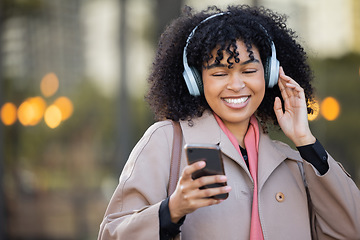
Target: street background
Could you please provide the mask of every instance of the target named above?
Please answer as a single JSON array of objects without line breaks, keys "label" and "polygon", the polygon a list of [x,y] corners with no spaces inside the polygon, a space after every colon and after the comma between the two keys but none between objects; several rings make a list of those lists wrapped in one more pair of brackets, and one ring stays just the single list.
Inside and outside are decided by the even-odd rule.
[{"label": "street background", "polygon": [[[288,16],[288,26],[298,33],[300,42],[306,50],[315,76],[316,100],[313,104],[319,110],[309,116],[312,131],[332,156],[343,164],[360,187],[360,0],[200,0],[0,0],[0,106],[1,110],[0,133],[0,239],[72,240],[95,239],[108,202],[117,184],[120,173],[131,150],[144,132],[154,121],[144,98],[147,87],[146,81],[160,34],[168,23],[180,14],[185,4],[199,10],[209,5],[246,4],[268,7]],[[272,131],[271,136],[288,142],[280,132]]]}]

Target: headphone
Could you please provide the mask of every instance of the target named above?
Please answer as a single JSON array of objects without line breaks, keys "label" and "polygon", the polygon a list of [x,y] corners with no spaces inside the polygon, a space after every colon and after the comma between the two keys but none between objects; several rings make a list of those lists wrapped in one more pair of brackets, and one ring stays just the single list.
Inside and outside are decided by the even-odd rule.
[{"label": "headphone", "polygon": [[[222,12],[210,16],[201,21],[192,31],[186,40],[186,44],[183,51],[183,61],[184,69],[183,76],[190,94],[194,96],[200,96],[203,91],[203,83],[202,78],[198,70],[194,67],[189,67],[187,59],[187,48],[189,43],[191,39],[194,35],[196,30],[200,25],[209,20],[215,17],[227,14],[230,14],[230,12]],[[276,51],[275,46],[268,33],[266,29],[259,23],[260,28],[265,32],[269,39],[271,47],[271,56],[267,58],[264,67],[264,73],[265,83],[267,88],[272,88],[277,84],[279,75],[279,62],[276,57]]]}]

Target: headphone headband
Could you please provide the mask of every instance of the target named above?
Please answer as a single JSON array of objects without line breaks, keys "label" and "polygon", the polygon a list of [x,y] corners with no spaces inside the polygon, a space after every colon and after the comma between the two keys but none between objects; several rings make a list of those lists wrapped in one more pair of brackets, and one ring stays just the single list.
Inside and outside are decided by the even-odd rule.
[{"label": "headphone headband", "polygon": [[[217,13],[210,16],[201,21],[191,32],[186,40],[186,44],[183,51],[183,61],[184,69],[183,76],[190,94],[194,96],[200,96],[203,91],[203,83],[200,74],[195,67],[189,67],[187,59],[187,48],[191,39],[194,35],[198,27],[205,22],[213,18],[232,13],[228,12],[220,12],[222,13]],[[264,66],[265,78],[266,86],[271,88],[277,84],[279,73],[279,62],[276,58],[276,51],[275,46],[270,36],[264,26],[259,23],[258,24],[267,36],[270,42],[271,50],[271,56],[266,60],[266,64]]]},{"label": "headphone headband", "polygon": [[186,44],[183,51],[183,61],[184,69],[183,76],[185,80],[186,84],[191,95],[196,96],[200,96],[201,92],[203,88],[203,85],[201,77],[197,70],[193,67],[189,67],[187,59],[187,48],[190,41],[198,27],[203,23],[215,17],[220,16],[226,14],[228,14],[228,12],[222,12],[210,16],[201,21],[191,32],[188,37],[186,41]]}]

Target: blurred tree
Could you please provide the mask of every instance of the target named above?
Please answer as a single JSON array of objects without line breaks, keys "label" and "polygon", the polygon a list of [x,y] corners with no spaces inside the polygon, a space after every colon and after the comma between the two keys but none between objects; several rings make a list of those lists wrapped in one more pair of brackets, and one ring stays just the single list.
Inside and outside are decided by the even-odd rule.
[{"label": "blurred tree", "polygon": [[129,99],[127,79],[127,55],[129,54],[127,50],[127,36],[128,32],[127,23],[127,0],[120,0],[120,27],[119,31],[120,37],[119,41],[120,64],[120,76],[119,93],[117,98],[118,106],[115,110],[117,113],[117,118],[116,123],[117,128],[116,141],[116,150],[115,166],[114,170],[116,175],[122,169],[129,154],[131,149],[132,137],[132,125],[130,120],[132,117],[132,113],[131,108],[129,105],[130,101]]},{"label": "blurred tree", "polygon": [[[9,81],[5,80],[3,60],[2,57],[3,49],[3,38],[4,24],[6,20],[13,16],[27,16],[35,13],[41,8],[42,2],[41,0],[14,1],[10,0],[2,0],[0,3],[0,108],[4,102],[4,96],[10,95],[10,86]],[[12,132],[6,131],[1,123],[0,126],[0,239],[8,239],[8,234],[6,230],[8,225],[8,221],[5,221],[8,216],[7,202],[6,201],[4,180],[5,178],[4,174],[4,170],[7,166],[5,160],[6,159],[4,149],[6,149],[9,154],[13,154],[17,140],[17,129],[18,128],[14,127]],[[5,144],[10,148],[4,148]],[[6,141],[3,141],[5,137]],[[8,137],[5,136],[12,136]]]},{"label": "blurred tree", "polygon": [[[148,126],[151,122],[148,116],[140,119],[142,123],[137,122],[139,112],[136,112],[137,106],[133,104],[138,101],[132,98],[128,93],[128,84],[129,74],[128,70],[130,66],[127,65],[127,59],[130,49],[130,43],[127,42],[129,38],[128,35],[132,33],[129,31],[127,22],[129,17],[127,14],[127,0],[120,0],[120,28],[119,32],[120,36],[119,42],[120,50],[120,86],[117,101],[119,107],[116,108],[117,113],[117,117],[116,126],[117,124],[116,150],[114,159],[115,163],[114,174],[118,175],[126,161],[132,148],[138,139],[143,133],[139,131],[145,129],[140,126]],[[156,43],[160,35],[163,31],[166,25],[173,19],[180,15],[181,7],[183,4],[183,0],[155,0],[155,11],[154,15],[156,16],[153,32],[148,40],[156,47]],[[146,103],[142,102],[140,104],[144,105]],[[144,113],[144,108],[142,112]]]},{"label": "blurred tree", "polygon": [[181,8],[183,5],[184,1],[182,0],[156,0],[155,15],[156,17],[157,15],[156,22],[156,39],[158,39],[165,28],[171,21],[173,19],[179,16],[181,12]]},{"label": "blurred tree", "polygon": [[[5,164],[4,163],[4,154],[3,150],[5,149],[3,147],[4,143],[3,126],[4,125],[0,124],[0,239],[5,239],[5,233],[6,223],[5,218],[6,220],[5,213],[5,205],[4,198],[5,200],[4,189],[4,183],[3,185],[4,178],[3,174],[4,172],[4,168]],[[2,53],[2,46],[1,41],[3,33],[3,21],[4,23],[3,14],[4,2],[0,1],[0,107],[3,106],[3,98],[2,100],[3,92],[3,84]]]},{"label": "blurred tree", "polygon": [[314,70],[315,76],[315,83],[317,91],[317,97],[321,100],[329,96],[333,97],[340,102],[340,116],[333,121],[327,121],[321,117],[317,120],[311,123],[313,130],[316,131],[317,135],[328,151],[334,156],[336,160],[340,161],[350,173],[359,185],[360,183],[360,151],[359,147],[360,143],[360,130],[359,126],[360,118],[360,108],[359,104],[360,100],[360,79],[359,72],[360,54],[348,54],[338,58],[326,59],[312,59],[310,62]]},{"label": "blurred tree", "polygon": [[[333,121],[328,121],[320,115],[315,120],[310,122],[310,126],[313,133],[320,141],[328,152],[338,161],[341,162],[360,188],[360,131],[359,125],[360,119],[360,108],[359,104],[360,100],[360,79],[359,72],[360,54],[348,54],[338,58],[326,59],[313,58],[309,60],[311,66],[315,76],[314,82],[316,99],[320,102],[328,96],[334,97],[340,104],[340,115]],[[294,148],[296,148],[279,129],[271,129],[270,135],[274,138],[285,142]]]}]

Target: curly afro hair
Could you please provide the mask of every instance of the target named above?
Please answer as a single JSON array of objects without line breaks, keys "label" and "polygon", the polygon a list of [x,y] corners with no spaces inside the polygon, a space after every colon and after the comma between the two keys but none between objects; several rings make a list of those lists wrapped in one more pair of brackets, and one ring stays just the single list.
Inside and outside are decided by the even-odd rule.
[{"label": "curly afro hair", "polygon": [[[300,44],[295,41],[296,36],[294,32],[286,26],[286,17],[275,13],[269,9],[252,7],[245,5],[239,6],[229,6],[226,11],[228,14],[221,15],[208,20],[199,25],[194,35],[190,40],[187,49],[187,57],[189,65],[195,67],[200,73],[203,68],[213,57],[210,53],[217,47],[215,61],[221,61],[225,51],[229,56],[227,60],[230,68],[234,61],[238,62],[238,54],[236,50],[236,41],[241,40],[246,44],[250,59],[252,56],[252,46],[256,47],[259,51],[262,63],[265,67],[265,60],[271,55],[271,39],[276,47],[277,58],[287,74],[299,83],[304,90],[307,102],[311,102],[313,98],[313,88],[311,84],[313,76],[307,61],[306,53]],[[182,75],[184,70],[183,63],[183,51],[188,37],[192,30],[202,21],[213,14],[223,12],[214,6],[200,12],[195,12],[189,7],[185,7],[183,15],[173,21],[166,29],[160,38],[158,48],[151,73],[148,79],[149,89],[146,98],[157,120],[169,119],[176,120],[190,120],[195,117],[201,116],[205,110],[210,108],[203,95],[199,96],[191,96]],[[273,108],[275,97],[278,96],[283,101],[279,88],[275,86],[274,88],[267,88],[262,102],[256,111],[256,115],[263,126],[272,125],[278,125]],[[308,112],[313,111],[308,105]]]}]

